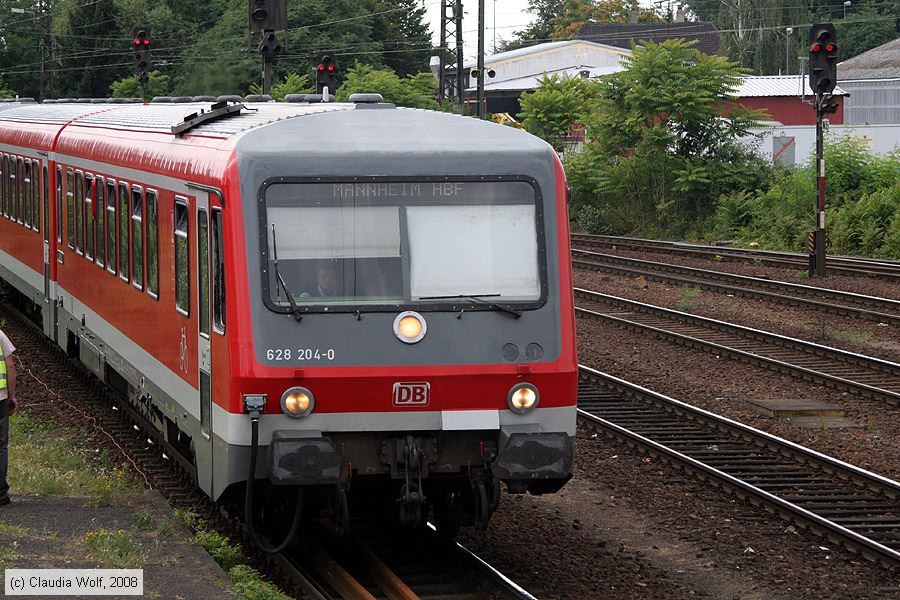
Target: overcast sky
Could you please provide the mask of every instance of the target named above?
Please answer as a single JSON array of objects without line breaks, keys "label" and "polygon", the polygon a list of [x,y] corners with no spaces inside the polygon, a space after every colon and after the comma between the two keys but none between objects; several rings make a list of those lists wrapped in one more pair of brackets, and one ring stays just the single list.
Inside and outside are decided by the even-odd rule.
[{"label": "overcast sky", "polygon": [[[528,0],[485,0],[485,20],[486,24],[485,43],[485,54],[492,54],[495,35],[498,45],[501,39],[511,39],[515,31],[524,29],[535,17],[527,12]],[[477,46],[478,0],[463,0],[463,26],[464,52],[466,60],[475,58]],[[435,46],[439,42],[440,24],[440,0],[424,0],[426,11],[426,21],[430,26]],[[651,0],[640,0],[641,6],[652,6]]]}]

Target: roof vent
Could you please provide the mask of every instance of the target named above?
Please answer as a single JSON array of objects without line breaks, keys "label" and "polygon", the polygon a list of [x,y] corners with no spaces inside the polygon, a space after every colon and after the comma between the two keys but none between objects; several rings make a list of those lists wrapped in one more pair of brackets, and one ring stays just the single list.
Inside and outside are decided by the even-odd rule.
[{"label": "roof vent", "polygon": [[90,98],[79,98],[75,101],[78,103],[91,103],[92,99]]},{"label": "roof vent", "polygon": [[264,94],[262,95],[247,95],[244,99],[245,102],[270,102],[273,100],[271,95]]},{"label": "roof vent", "polygon": [[154,103],[171,103],[174,99],[170,96],[156,96],[152,98],[151,102]]},{"label": "roof vent", "polygon": [[349,96],[349,102],[363,104],[380,103],[384,100],[382,95],[377,93],[354,93]]},{"label": "roof vent", "polygon": [[108,99],[107,98],[107,103],[112,104],[117,104],[122,103],[124,102],[124,98],[118,97],[112,97]]},{"label": "roof vent", "polygon": [[188,103],[193,102],[193,97],[185,96],[176,96],[178,97],[173,97],[171,101],[174,103]]},{"label": "roof vent", "polygon": [[201,96],[194,96],[193,99],[194,102],[216,102],[216,98],[213,96],[203,95],[199,95]]},{"label": "roof vent", "polygon": [[144,102],[143,99],[139,98],[125,98],[122,103],[131,104],[141,104]]},{"label": "roof vent", "polygon": [[58,101],[55,99],[45,99],[41,102],[44,104],[56,104]]},{"label": "roof vent", "polygon": [[242,102],[242,98],[238,95],[221,95],[216,98],[216,102]]},{"label": "roof vent", "polygon": [[62,98],[58,100],[58,103],[73,103],[77,101],[73,98]]},{"label": "roof vent", "polygon": [[7,98],[5,99],[0,100],[0,102],[9,103],[13,103],[18,101],[14,98]]},{"label": "roof vent", "polygon": [[[323,94],[289,94],[285,96],[285,102],[298,103],[304,102],[309,103],[319,103],[323,101]],[[329,102],[334,102],[334,95],[329,93]]]},{"label": "roof vent", "polygon": [[91,100],[92,105],[93,104],[97,104],[106,103],[106,99],[104,98],[95,98]]}]

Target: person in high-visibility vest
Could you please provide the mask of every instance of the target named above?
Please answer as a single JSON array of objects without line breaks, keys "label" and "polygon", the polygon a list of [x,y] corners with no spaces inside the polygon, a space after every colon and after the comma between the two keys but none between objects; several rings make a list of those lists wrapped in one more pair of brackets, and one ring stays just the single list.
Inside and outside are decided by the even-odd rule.
[{"label": "person in high-visibility vest", "polygon": [[16,349],[4,333],[0,330],[0,506],[10,505],[10,499],[8,494],[9,486],[7,481],[8,459],[9,415],[15,411],[17,405],[17,401],[15,392],[16,378],[15,364],[12,355]]}]

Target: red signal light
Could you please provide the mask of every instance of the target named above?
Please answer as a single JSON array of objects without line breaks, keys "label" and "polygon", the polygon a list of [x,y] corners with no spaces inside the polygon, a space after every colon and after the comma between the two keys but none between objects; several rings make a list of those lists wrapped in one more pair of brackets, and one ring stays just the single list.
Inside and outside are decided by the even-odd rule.
[{"label": "red signal light", "polygon": [[333,65],[329,65],[328,67],[328,71],[331,72],[332,72],[336,69],[335,68]]},{"label": "red signal light", "polygon": [[826,46],[826,50],[829,52],[830,52],[834,51],[835,47],[835,45],[833,44],[829,44]]},{"label": "red signal light", "polygon": [[135,46],[140,45],[140,40],[136,39],[134,41]]},{"label": "red signal light", "polygon": [[813,44],[811,48],[811,51],[814,52],[819,52],[821,49],[821,45],[819,44]]},{"label": "red signal light", "polygon": [[320,71],[324,71],[325,70],[325,66],[323,64],[319,64],[318,66],[318,70]]},{"label": "red signal light", "polygon": [[150,44],[150,40],[149,39],[145,39],[143,43],[146,45],[149,45]]}]

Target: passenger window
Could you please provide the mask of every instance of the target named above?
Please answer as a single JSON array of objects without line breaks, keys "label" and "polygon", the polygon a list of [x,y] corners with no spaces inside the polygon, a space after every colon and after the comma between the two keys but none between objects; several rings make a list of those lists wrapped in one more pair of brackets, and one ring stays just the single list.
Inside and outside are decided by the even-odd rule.
[{"label": "passenger window", "polygon": [[151,190],[146,190],[146,207],[147,265],[147,290],[149,295],[154,298],[158,298],[159,292],[158,242],[158,216],[157,195],[155,191]]},{"label": "passenger window", "polygon": [[6,192],[6,176],[8,165],[8,157],[4,155],[0,155],[0,212],[4,217],[8,217],[7,193]]},{"label": "passenger window", "polygon": [[197,213],[198,219],[198,297],[199,319],[199,332],[208,337],[210,330],[209,287],[209,243],[208,214],[206,209],[200,208]]},{"label": "passenger window", "polygon": [[106,183],[106,236],[108,252],[107,268],[109,272],[115,274],[117,265],[116,224],[116,186],[115,181],[109,180]]},{"label": "passenger window", "polygon": [[224,246],[223,242],[222,213],[221,209],[214,208],[212,212],[212,281],[213,327],[217,333],[224,334],[225,330],[225,270],[223,250]]},{"label": "passenger window", "polygon": [[32,229],[36,231],[40,231],[40,163],[36,160],[32,161],[31,178],[32,220]]},{"label": "passenger window", "polygon": [[9,163],[8,175],[7,179],[9,211],[9,218],[15,222],[17,215],[16,177],[16,160],[15,156],[10,156]]},{"label": "passenger window", "polygon": [[103,267],[105,263],[106,249],[105,212],[106,214],[105,195],[105,187],[103,177],[96,177],[92,198],[96,219],[96,224],[95,228],[96,234],[96,261],[99,267]]},{"label": "passenger window", "polygon": [[118,258],[119,270],[119,275],[124,281],[128,282],[130,277],[129,266],[129,241],[128,237],[129,227],[129,212],[128,208],[129,200],[129,189],[127,184],[119,182],[119,189],[118,217],[119,223],[119,254]]},{"label": "passenger window", "polygon": [[20,170],[22,174],[22,186],[23,222],[26,228],[30,228],[32,221],[31,217],[32,213],[31,187],[31,160],[25,160],[19,159],[20,163]]},{"label": "passenger window", "polygon": [[94,180],[92,175],[85,175],[84,191],[85,217],[84,216],[85,228],[85,255],[88,260],[92,260],[94,255],[95,226],[94,219]]},{"label": "passenger window", "polygon": [[23,162],[23,158],[17,158],[18,164],[18,168],[16,178],[16,221],[21,224],[23,223],[24,203],[24,196],[23,175],[24,171]]},{"label": "passenger window", "polygon": [[75,249],[75,244],[74,238],[75,232],[75,224],[74,220],[75,216],[74,199],[74,173],[71,169],[67,169],[67,186],[66,190],[67,208],[67,235],[68,245],[70,249]]},{"label": "passenger window", "polygon": [[142,290],[144,286],[143,275],[144,260],[143,247],[144,232],[143,231],[143,190],[138,186],[133,186],[131,197],[131,230],[132,252],[132,282],[135,287]]},{"label": "passenger window", "polygon": [[189,301],[190,297],[189,290],[190,275],[189,264],[189,240],[187,199],[176,197],[174,220],[175,264],[175,290],[176,310],[185,316],[189,316]]},{"label": "passenger window", "polygon": [[62,168],[58,166],[56,170],[56,213],[57,221],[56,225],[57,231],[57,241],[60,245],[63,240],[63,206],[64,200],[62,192],[62,183],[63,179],[62,174]]},{"label": "passenger window", "polygon": [[50,189],[49,184],[49,167],[45,164],[42,169],[42,197],[43,223],[44,241],[49,242],[50,240],[50,200],[49,193]]},{"label": "passenger window", "polygon": [[74,220],[75,232],[76,250],[79,254],[83,254],[84,242],[84,177],[82,172],[76,170],[75,179],[75,222]]}]

